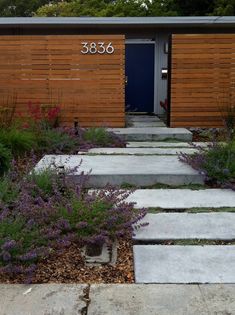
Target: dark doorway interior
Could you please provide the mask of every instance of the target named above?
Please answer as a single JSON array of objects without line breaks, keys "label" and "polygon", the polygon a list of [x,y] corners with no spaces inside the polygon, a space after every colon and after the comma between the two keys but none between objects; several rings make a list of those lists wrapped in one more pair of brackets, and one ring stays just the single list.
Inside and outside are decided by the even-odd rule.
[{"label": "dark doorway interior", "polygon": [[126,107],[126,111],[131,112],[136,112],[153,113],[154,109],[154,57],[155,45],[150,43],[146,44],[126,44]]}]

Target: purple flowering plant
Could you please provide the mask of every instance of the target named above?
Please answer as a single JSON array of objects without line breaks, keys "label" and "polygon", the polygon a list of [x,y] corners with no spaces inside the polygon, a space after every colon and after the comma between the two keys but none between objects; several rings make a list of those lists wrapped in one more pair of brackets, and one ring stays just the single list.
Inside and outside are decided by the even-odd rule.
[{"label": "purple flowering plant", "polygon": [[11,182],[10,189],[14,198],[6,197],[0,199],[0,271],[11,275],[20,274],[25,275],[25,279],[30,279],[37,266],[37,262],[42,258],[68,247],[73,242],[77,242],[78,246],[83,246],[87,243],[94,244],[101,244],[119,237],[129,237],[135,229],[146,224],[139,221],[147,214],[145,209],[138,210],[134,209],[134,204],[126,201],[126,199],[132,191],[126,191],[112,187],[90,192],[85,187],[90,174],[81,173],[79,181],[75,183],[70,175],[78,169],[63,172],[54,166],[50,167],[39,173],[32,172],[32,163],[29,164],[23,174],[15,165],[4,180]]},{"label": "purple flowering plant", "polygon": [[231,189],[235,190],[235,144],[234,140],[226,143],[220,143],[215,141],[207,147],[195,145],[195,147],[199,151],[191,155],[189,154],[180,153],[179,158],[181,161],[188,164],[193,168],[199,171],[203,175],[204,175],[207,182],[217,184],[223,187],[231,188]]}]

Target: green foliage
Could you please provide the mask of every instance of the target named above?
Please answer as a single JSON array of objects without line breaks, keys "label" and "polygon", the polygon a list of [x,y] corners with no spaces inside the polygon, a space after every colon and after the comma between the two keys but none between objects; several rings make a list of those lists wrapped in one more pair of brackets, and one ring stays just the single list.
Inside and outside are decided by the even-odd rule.
[{"label": "green foliage", "polygon": [[104,128],[100,127],[96,127],[98,128],[90,128],[85,131],[83,137],[84,135],[84,140],[88,141],[93,144],[103,146],[110,145],[108,144],[112,143],[112,137],[110,133]]},{"label": "green foliage", "polygon": [[114,16],[194,16],[217,15],[221,16],[226,15],[235,15],[235,0],[151,0],[114,0],[116,1],[108,0],[69,0],[65,1],[57,0],[52,1],[46,0],[31,0],[27,1],[23,0],[0,0],[0,16],[32,16],[32,15],[53,17],[60,16],[66,16],[70,17],[75,16],[101,16],[105,17]]},{"label": "green foliage", "polygon": [[60,16],[66,16],[70,17],[75,16],[106,16],[105,12],[108,5],[110,1],[100,0],[88,0],[85,2],[81,0],[78,0],[74,1],[60,2],[52,4],[48,4],[38,9],[36,13],[37,16],[47,16],[51,17]]},{"label": "green foliage", "polygon": [[235,15],[235,0],[156,0],[117,0],[113,1],[109,0],[89,0],[85,1],[79,0],[73,0],[71,1],[63,1],[45,5],[39,8],[36,13],[37,16],[93,16],[100,17],[98,16],[108,17],[115,16],[119,17],[130,16],[195,16],[218,15]]},{"label": "green foliage", "polygon": [[214,0],[186,0],[188,1],[182,0],[175,0],[173,1],[167,1],[168,3],[168,7],[169,9],[169,4],[176,11],[179,16],[203,16],[207,15],[212,12],[213,12],[214,6]]},{"label": "green foliage", "polygon": [[36,138],[34,133],[28,130],[23,130],[15,128],[10,128],[12,129],[1,129],[0,132],[0,143],[1,143],[8,148],[9,148],[14,156],[19,156],[32,150],[36,148],[37,144],[36,142]]},{"label": "green foliage", "polygon": [[43,172],[37,173],[33,171],[31,173],[28,177],[28,181],[34,183],[34,188],[32,192],[32,193],[36,198],[38,190],[38,189],[46,196],[51,196],[53,193],[53,178],[57,178],[56,173],[57,172],[52,169],[45,169]]},{"label": "green foliage", "polygon": [[[25,260],[25,266],[29,265],[35,261],[38,257],[33,254],[33,248],[37,246],[37,247],[45,245],[45,241],[39,231],[36,227],[31,229],[27,228],[27,223],[22,216],[14,218],[6,218],[0,221],[0,248],[6,244],[6,240],[11,240],[12,245],[8,247],[4,253],[3,249],[2,255],[2,259],[0,259],[0,266],[4,266],[9,259],[13,265],[16,261],[23,260],[21,261]],[[24,258],[24,255],[28,255],[25,258],[27,258],[27,262]],[[18,242],[14,241],[17,240]]]},{"label": "green foliage", "polygon": [[109,4],[106,8],[105,12],[105,16],[111,17],[112,16],[123,17],[128,16],[132,17],[139,16],[146,16],[147,14],[147,7],[144,2],[145,1],[127,0],[129,1],[123,0],[117,0],[119,1],[114,1]]},{"label": "green foliage", "polygon": [[214,12],[213,10],[213,15],[224,16],[234,16],[235,14],[235,0],[216,0],[215,3]]},{"label": "green foliage", "polygon": [[[40,7],[51,2],[48,0],[0,0],[0,16],[7,17],[17,17],[24,16],[29,17],[27,16],[32,16],[35,11]],[[55,2],[55,1],[56,0],[52,1]]]},{"label": "green foliage", "polygon": [[12,156],[11,151],[7,148],[1,143],[0,144],[0,176],[7,172],[10,167],[11,162],[12,158]]},{"label": "green foliage", "polygon": [[[81,199],[77,199],[75,195],[71,202],[71,212],[65,207],[60,207],[59,212],[62,218],[69,222],[72,229],[76,231],[80,239],[83,239],[87,237],[91,237],[97,233],[97,229],[105,223],[107,219],[108,210],[112,207],[112,205],[98,198],[91,203],[89,209],[86,202]],[[110,226],[110,233],[112,236],[112,229]],[[85,221],[84,228],[82,226]]]},{"label": "green foliage", "polygon": [[64,153],[70,153],[76,149],[77,148],[78,150],[78,143],[79,145],[78,138],[77,138],[70,135],[61,129],[62,130],[56,129],[45,129],[40,131],[37,135],[37,141],[39,150],[44,153],[54,153],[54,154],[63,152]]},{"label": "green foliage", "polygon": [[10,204],[15,201],[19,193],[19,188],[7,175],[0,178],[0,201],[1,201],[7,204]]},{"label": "green foliage", "polygon": [[211,179],[215,179],[220,182],[224,182],[226,181],[233,180],[235,177],[235,142],[233,142],[223,145],[219,145],[219,144],[208,150],[205,154],[205,158],[202,164],[203,167],[206,171],[208,175]]}]

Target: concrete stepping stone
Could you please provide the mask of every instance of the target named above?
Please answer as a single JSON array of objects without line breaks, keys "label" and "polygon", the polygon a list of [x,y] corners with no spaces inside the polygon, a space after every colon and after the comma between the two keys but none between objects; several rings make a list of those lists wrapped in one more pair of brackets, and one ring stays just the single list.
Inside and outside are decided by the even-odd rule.
[{"label": "concrete stepping stone", "polygon": [[160,121],[144,122],[134,122],[130,121],[130,127],[139,128],[154,127],[165,127],[167,126],[163,123],[165,122]]},{"label": "concrete stepping stone", "polygon": [[128,142],[127,144],[127,148],[192,148],[193,146],[194,145],[206,147],[211,143],[205,142],[196,142],[192,143],[182,142],[159,142],[155,141],[157,142]]},{"label": "concrete stepping stone", "polygon": [[[208,308],[198,286],[188,285],[181,286],[177,285],[159,285],[131,284],[99,285],[93,284],[90,289],[90,294],[91,302],[88,309],[88,315],[200,315],[209,315],[207,310]],[[226,295],[227,298],[226,305],[230,304],[228,299],[235,295],[231,294],[232,295]],[[222,309],[226,309],[224,304]]]},{"label": "concrete stepping stone", "polygon": [[137,186],[148,186],[160,183],[171,185],[198,184],[203,184],[204,180],[203,176],[186,164],[179,161],[178,156],[116,156],[98,155],[94,156],[84,155],[47,155],[35,166],[35,171],[39,171],[54,165],[63,166],[67,169],[73,169],[79,165],[82,159],[82,163],[79,169],[72,175],[75,179],[82,172],[88,173],[91,170],[87,187],[98,188],[106,186],[108,183],[112,185],[121,185],[126,183]]},{"label": "concrete stepping stone", "polygon": [[88,288],[88,286],[84,284],[53,284],[31,285],[12,285],[0,284],[0,314],[3,315],[61,315],[80,315],[84,314],[83,311],[86,306],[86,303],[84,299],[84,290]]},{"label": "concrete stepping stone", "polygon": [[235,283],[235,246],[230,245],[226,246],[176,246],[154,245],[134,245],[134,260],[135,278],[137,283],[175,283],[179,284],[188,283]]},{"label": "concrete stepping stone", "polygon": [[235,213],[226,213],[221,213],[168,213],[148,214],[144,217],[143,222],[149,222],[148,226],[139,229],[135,232],[134,241],[155,242],[165,240],[195,240],[199,239],[206,240],[226,240],[228,241],[235,240]]},{"label": "concrete stepping stone", "polygon": [[211,285],[188,285],[166,284],[152,284],[148,285],[144,284],[92,284],[90,287],[90,302],[87,315],[230,315],[235,314],[235,285],[232,284],[220,285],[215,284]]},{"label": "concrete stepping stone", "polygon": [[190,148],[92,148],[87,151],[83,152],[79,152],[79,154],[88,154],[86,153],[93,154],[116,155],[177,155],[181,153],[192,154],[193,154],[198,151],[196,150],[198,149]]},{"label": "concrete stepping stone", "polygon": [[114,132],[115,133],[127,141],[160,141],[170,139],[175,139],[181,141],[192,141],[192,133],[188,130],[184,128],[176,128],[158,127],[154,127],[150,128],[111,128],[107,130]]},{"label": "concrete stepping stone", "polygon": [[202,208],[214,208],[235,207],[235,192],[229,189],[207,189],[203,190],[179,189],[138,189],[126,199],[130,202],[136,202],[135,208],[151,208],[174,209],[179,209]]},{"label": "concrete stepping stone", "polygon": [[143,115],[127,115],[127,120],[134,122],[153,122],[162,121],[159,117],[155,116]]}]

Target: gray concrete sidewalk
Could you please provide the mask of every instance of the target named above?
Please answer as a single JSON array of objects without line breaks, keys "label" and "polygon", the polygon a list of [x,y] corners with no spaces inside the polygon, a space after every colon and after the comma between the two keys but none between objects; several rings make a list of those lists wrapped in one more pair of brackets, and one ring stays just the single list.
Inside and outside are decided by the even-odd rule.
[{"label": "gray concrete sidewalk", "polygon": [[235,285],[159,285],[113,284],[109,285],[103,284],[84,285],[76,284],[67,285],[63,284],[25,285],[6,285],[0,284],[0,314],[3,315],[105,315],[231,315],[235,314]]},{"label": "gray concrete sidewalk", "polygon": [[87,187],[98,188],[105,187],[108,183],[112,185],[121,185],[126,183],[138,186],[148,186],[160,183],[171,185],[204,184],[204,177],[188,165],[179,161],[177,156],[122,156],[99,155],[95,156],[79,155],[45,155],[35,167],[35,171],[40,171],[46,168],[54,165],[63,166],[67,169],[73,169],[82,163],[77,172],[71,175],[76,179],[82,172],[87,173],[91,171]]},{"label": "gray concrete sidewalk", "polygon": [[192,141],[192,133],[188,130],[184,128],[178,128],[156,127],[148,127],[144,128],[136,127],[134,128],[111,128],[107,130],[114,132],[125,140],[128,141],[163,141],[169,139],[173,140],[171,139],[182,141]]}]

